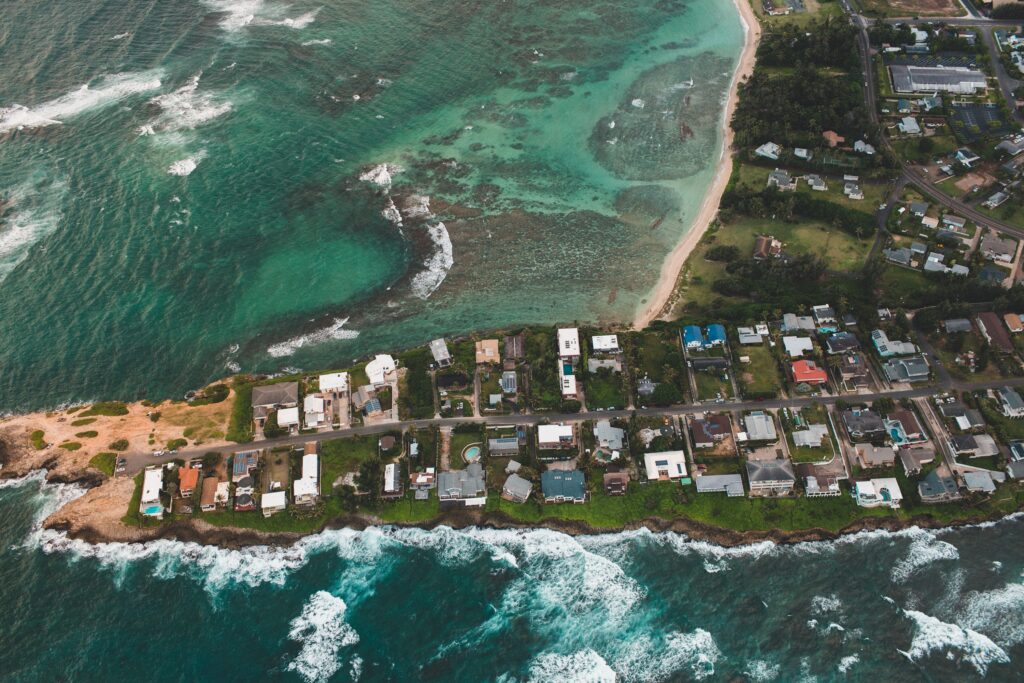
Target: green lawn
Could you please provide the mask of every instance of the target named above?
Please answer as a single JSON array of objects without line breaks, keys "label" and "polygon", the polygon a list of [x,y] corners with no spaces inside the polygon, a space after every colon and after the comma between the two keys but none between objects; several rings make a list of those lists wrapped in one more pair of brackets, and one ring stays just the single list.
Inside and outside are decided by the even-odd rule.
[{"label": "green lawn", "polygon": [[462,455],[463,450],[468,446],[472,444],[481,444],[482,450],[484,438],[482,429],[479,428],[464,432],[453,431],[449,454],[449,462],[452,469],[463,469],[467,464]]},{"label": "green lawn", "polygon": [[89,464],[93,467],[102,472],[108,476],[113,476],[116,460],[116,454],[111,452],[101,452],[91,458]]},{"label": "green lawn", "polygon": [[[898,156],[910,162],[923,163],[935,157],[953,152],[960,146],[955,138],[944,126],[941,133],[921,138],[905,138],[892,140],[892,145]],[[927,142],[923,143],[926,147],[922,147],[922,141],[930,141],[930,148]]]},{"label": "green lawn", "polygon": [[930,302],[935,285],[927,279],[921,271],[911,270],[893,265],[888,265],[883,271],[878,286],[881,296],[878,304],[890,307],[903,307],[910,308],[917,307],[918,302],[925,300]]},{"label": "green lawn", "polygon": [[732,397],[732,387],[729,379],[723,379],[721,374],[717,372],[707,371],[693,372],[697,387],[699,400],[711,400],[717,398],[719,393],[723,399],[728,399]]},{"label": "green lawn", "polygon": [[741,392],[747,397],[765,397],[777,395],[782,387],[782,382],[776,360],[767,346],[746,346],[737,348],[739,355],[749,357],[750,363],[738,363],[734,368]]},{"label": "green lawn", "polygon": [[345,473],[359,470],[359,464],[378,455],[378,437],[372,435],[334,439],[321,442],[321,453],[323,490],[329,491],[337,478]]},{"label": "green lawn", "polygon": [[608,370],[603,370],[588,375],[585,384],[585,395],[588,408],[592,410],[599,408],[607,409],[614,408],[623,409],[627,403],[621,374],[612,372]]}]

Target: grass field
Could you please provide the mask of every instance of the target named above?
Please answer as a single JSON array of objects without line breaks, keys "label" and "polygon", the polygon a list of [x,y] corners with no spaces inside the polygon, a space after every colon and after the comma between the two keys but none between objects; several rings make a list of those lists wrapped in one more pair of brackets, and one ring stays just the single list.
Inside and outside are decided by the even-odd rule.
[{"label": "grass field", "polygon": [[111,452],[101,452],[92,457],[89,462],[90,466],[94,467],[108,476],[113,476],[116,459],[116,454]]},{"label": "grass field", "polygon": [[726,399],[732,398],[732,387],[731,382],[727,379],[723,379],[721,374],[717,372],[707,371],[693,372],[693,374],[697,387],[699,400],[712,400],[720,397]]},{"label": "grass field", "polygon": [[378,436],[357,436],[352,438],[334,439],[321,442],[322,480],[324,490],[329,490],[337,478],[347,472],[357,471],[361,463],[376,456],[378,452]]},{"label": "grass field", "polygon": [[859,0],[865,16],[884,17],[917,17],[930,16],[953,17],[961,16],[965,14],[963,7],[953,0]]},{"label": "grass field", "polygon": [[598,409],[625,408],[627,403],[621,374],[607,371],[588,374],[585,384],[585,393],[586,401],[588,409]]},{"label": "grass field", "polygon": [[763,396],[769,394],[778,394],[782,385],[777,363],[770,350],[766,345],[741,347],[739,351],[739,355],[749,357],[751,363],[747,364],[740,363],[734,367],[741,392],[746,396]]}]

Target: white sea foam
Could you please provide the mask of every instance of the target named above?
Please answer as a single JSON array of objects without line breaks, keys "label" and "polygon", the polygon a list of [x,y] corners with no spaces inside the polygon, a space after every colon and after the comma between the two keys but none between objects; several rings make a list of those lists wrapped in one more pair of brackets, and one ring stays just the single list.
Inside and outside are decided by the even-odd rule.
[{"label": "white sea foam", "polygon": [[611,661],[611,666],[620,676],[622,680],[643,683],[671,680],[685,674],[686,679],[701,680],[714,675],[715,665],[721,657],[721,652],[710,633],[702,629],[697,629],[691,633],[671,632],[662,637],[658,635],[633,635],[620,645],[620,650]]},{"label": "white sea foam", "polygon": [[907,551],[907,555],[893,566],[891,574],[894,582],[904,582],[921,569],[935,562],[943,560],[959,560],[959,552],[955,546],[947,542],[937,539],[935,535],[925,530],[917,529],[913,532],[914,538]]},{"label": "white sea foam", "polygon": [[161,113],[155,120],[145,127],[151,135],[153,131],[171,132],[195,128],[224,115],[232,110],[234,104],[213,93],[199,91],[201,72],[191,77],[186,84],[170,92],[151,98],[150,103],[160,108]]},{"label": "white sea foam", "polygon": [[422,195],[411,195],[404,200],[401,212],[405,218],[432,218],[433,215],[430,209],[430,197]]},{"label": "white sea foam", "polygon": [[188,176],[195,170],[200,162],[206,157],[206,150],[201,150],[193,155],[184,159],[176,161],[169,165],[166,173],[177,176]]},{"label": "white sea foam", "polygon": [[222,29],[228,32],[233,32],[245,27],[253,22],[257,13],[265,8],[263,0],[204,0],[204,3],[214,11],[225,14],[219,24]]},{"label": "white sea foam", "polygon": [[392,164],[379,164],[362,173],[358,178],[362,181],[371,183],[385,189],[390,189],[395,174],[402,172],[402,167]]},{"label": "white sea foam", "polygon": [[444,223],[440,222],[427,228],[430,239],[434,246],[434,252],[424,261],[424,269],[415,275],[411,280],[410,287],[415,295],[424,300],[430,297],[445,280],[450,269],[454,263],[452,243],[446,227]]},{"label": "white sea foam", "polygon": [[28,535],[21,545],[28,548],[38,547],[47,532],[43,530],[42,524],[50,515],[69,503],[79,498],[86,493],[87,489],[76,484],[52,483],[46,482],[46,470],[34,470],[23,477],[4,480],[0,480],[0,490],[13,488],[30,487],[36,488],[36,508]]},{"label": "white sea foam", "polygon": [[125,33],[120,33],[110,37],[109,40],[113,41],[122,40],[131,36],[131,33],[127,32],[123,32]]},{"label": "white sea foam", "polygon": [[846,675],[860,660],[859,655],[853,654],[855,655],[844,656],[840,661],[837,667],[838,673]]},{"label": "white sea foam", "polygon": [[287,668],[297,673],[305,680],[311,682],[327,681],[339,670],[338,652],[343,647],[349,647],[359,642],[359,635],[344,619],[347,606],[343,600],[325,591],[318,591],[305,603],[301,614],[290,623],[289,639],[303,644],[300,652]]},{"label": "white sea foam", "polygon": [[587,649],[572,654],[544,653],[536,657],[530,665],[528,681],[535,683],[615,683],[617,674],[598,653],[591,649]]},{"label": "white sea foam", "polygon": [[59,227],[62,216],[60,207],[67,188],[66,182],[60,181],[33,182],[29,181],[11,190],[7,195],[10,206],[8,214],[0,222],[0,283],[28,256],[33,246],[55,231]]},{"label": "white sea foam", "polygon": [[102,76],[64,95],[32,107],[28,107],[16,104],[6,108],[0,108],[0,133],[4,133],[17,129],[41,127],[60,124],[67,120],[87,111],[115,104],[133,95],[151,91],[160,87],[161,72],[153,70],[144,72],[124,73]]},{"label": "white sea foam", "polygon": [[903,613],[915,623],[915,633],[906,654],[913,661],[917,661],[930,655],[935,652],[945,652],[951,661],[959,661],[970,665],[982,676],[986,675],[989,666],[995,663],[1008,663],[1010,660],[1006,652],[987,636],[970,629],[965,629],[958,625],[945,622],[921,612],[905,609]]},{"label": "white sea foam", "polygon": [[634,108],[644,109],[645,105],[645,100],[638,98],[634,98],[631,103]]},{"label": "white sea foam", "polygon": [[301,44],[303,46],[314,46],[323,45],[321,46],[331,45],[333,41],[329,39],[316,39],[303,41]]},{"label": "white sea foam", "polygon": [[321,9],[319,8],[313,10],[294,17],[288,17],[277,19],[256,17],[253,23],[260,25],[280,26],[295,29],[302,29],[307,27],[314,22]]},{"label": "white sea foam", "polygon": [[839,612],[842,606],[841,602],[834,594],[829,596],[816,596],[812,598],[811,605],[812,613],[819,615],[829,613],[834,613]]},{"label": "white sea foam", "polygon": [[336,318],[329,326],[309,333],[297,336],[285,341],[269,346],[266,352],[273,357],[278,358],[291,355],[301,348],[335,340],[353,339],[359,336],[359,331],[344,328],[350,319],[347,318]]},{"label": "white sea foam", "polygon": [[995,641],[1005,647],[1012,647],[1024,643],[1024,583],[1010,583],[1001,588],[987,591],[971,591],[964,598],[964,605],[958,612],[958,623],[975,630],[990,633]]},{"label": "white sea foam", "polygon": [[747,663],[744,673],[755,683],[766,683],[777,679],[781,670],[781,664],[772,664],[763,660],[754,660]]}]

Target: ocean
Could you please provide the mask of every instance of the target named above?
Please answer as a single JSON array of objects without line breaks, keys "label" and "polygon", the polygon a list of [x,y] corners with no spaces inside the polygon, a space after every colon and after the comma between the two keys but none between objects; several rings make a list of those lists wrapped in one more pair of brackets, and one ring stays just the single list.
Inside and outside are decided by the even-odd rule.
[{"label": "ocean", "polygon": [[1024,548],[1021,517],[956,530],[861,533],[832,542],[723,548],[677,535],[635,531],[578,538],[543,529],[529,531],[371,528],[365,531],[335,530],[306,538],[293,547],[228,550],[170,541],[135,544],[88,545],[38,527],[47,513],[80,493],[72,486],[46,484],[40,474],[0,485],[0,602],[6,609],[0,628],[0,678],[13,681],[221,680],[344,681],[588,681],[1019,681],[1024,679]]},{"label": "ocean", "polygon": [[629,321],[655,284],[662,262],[696,215],[720,154],[723,104],[744,37],[738,12],[729,0],[546,1],[478,2],[467,0],[98,0],[6,0],[0,11],[0,411],[40,409],[74,401],[173,397],[233,372],[346,365],[359,355],[421,344],[434,337],[522,323]]}]

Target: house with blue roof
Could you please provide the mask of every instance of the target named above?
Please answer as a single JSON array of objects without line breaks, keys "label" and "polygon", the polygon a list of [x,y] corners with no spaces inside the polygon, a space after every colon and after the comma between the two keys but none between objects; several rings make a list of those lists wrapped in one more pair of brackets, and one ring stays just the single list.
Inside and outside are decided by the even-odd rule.
[{"label": "house with blue roof", "polygon": [[702,349],[708,344],[699,326],[693,325],[687,325],[683,331],[683,336],[684,344],[687,349]]},{"label": "house with blue roof", "polygon": [[716,323],[708,325],[706,329],[707,342],[709,346],[720,346],[725,344],[726,340],[726,331],[724,326]]}]

